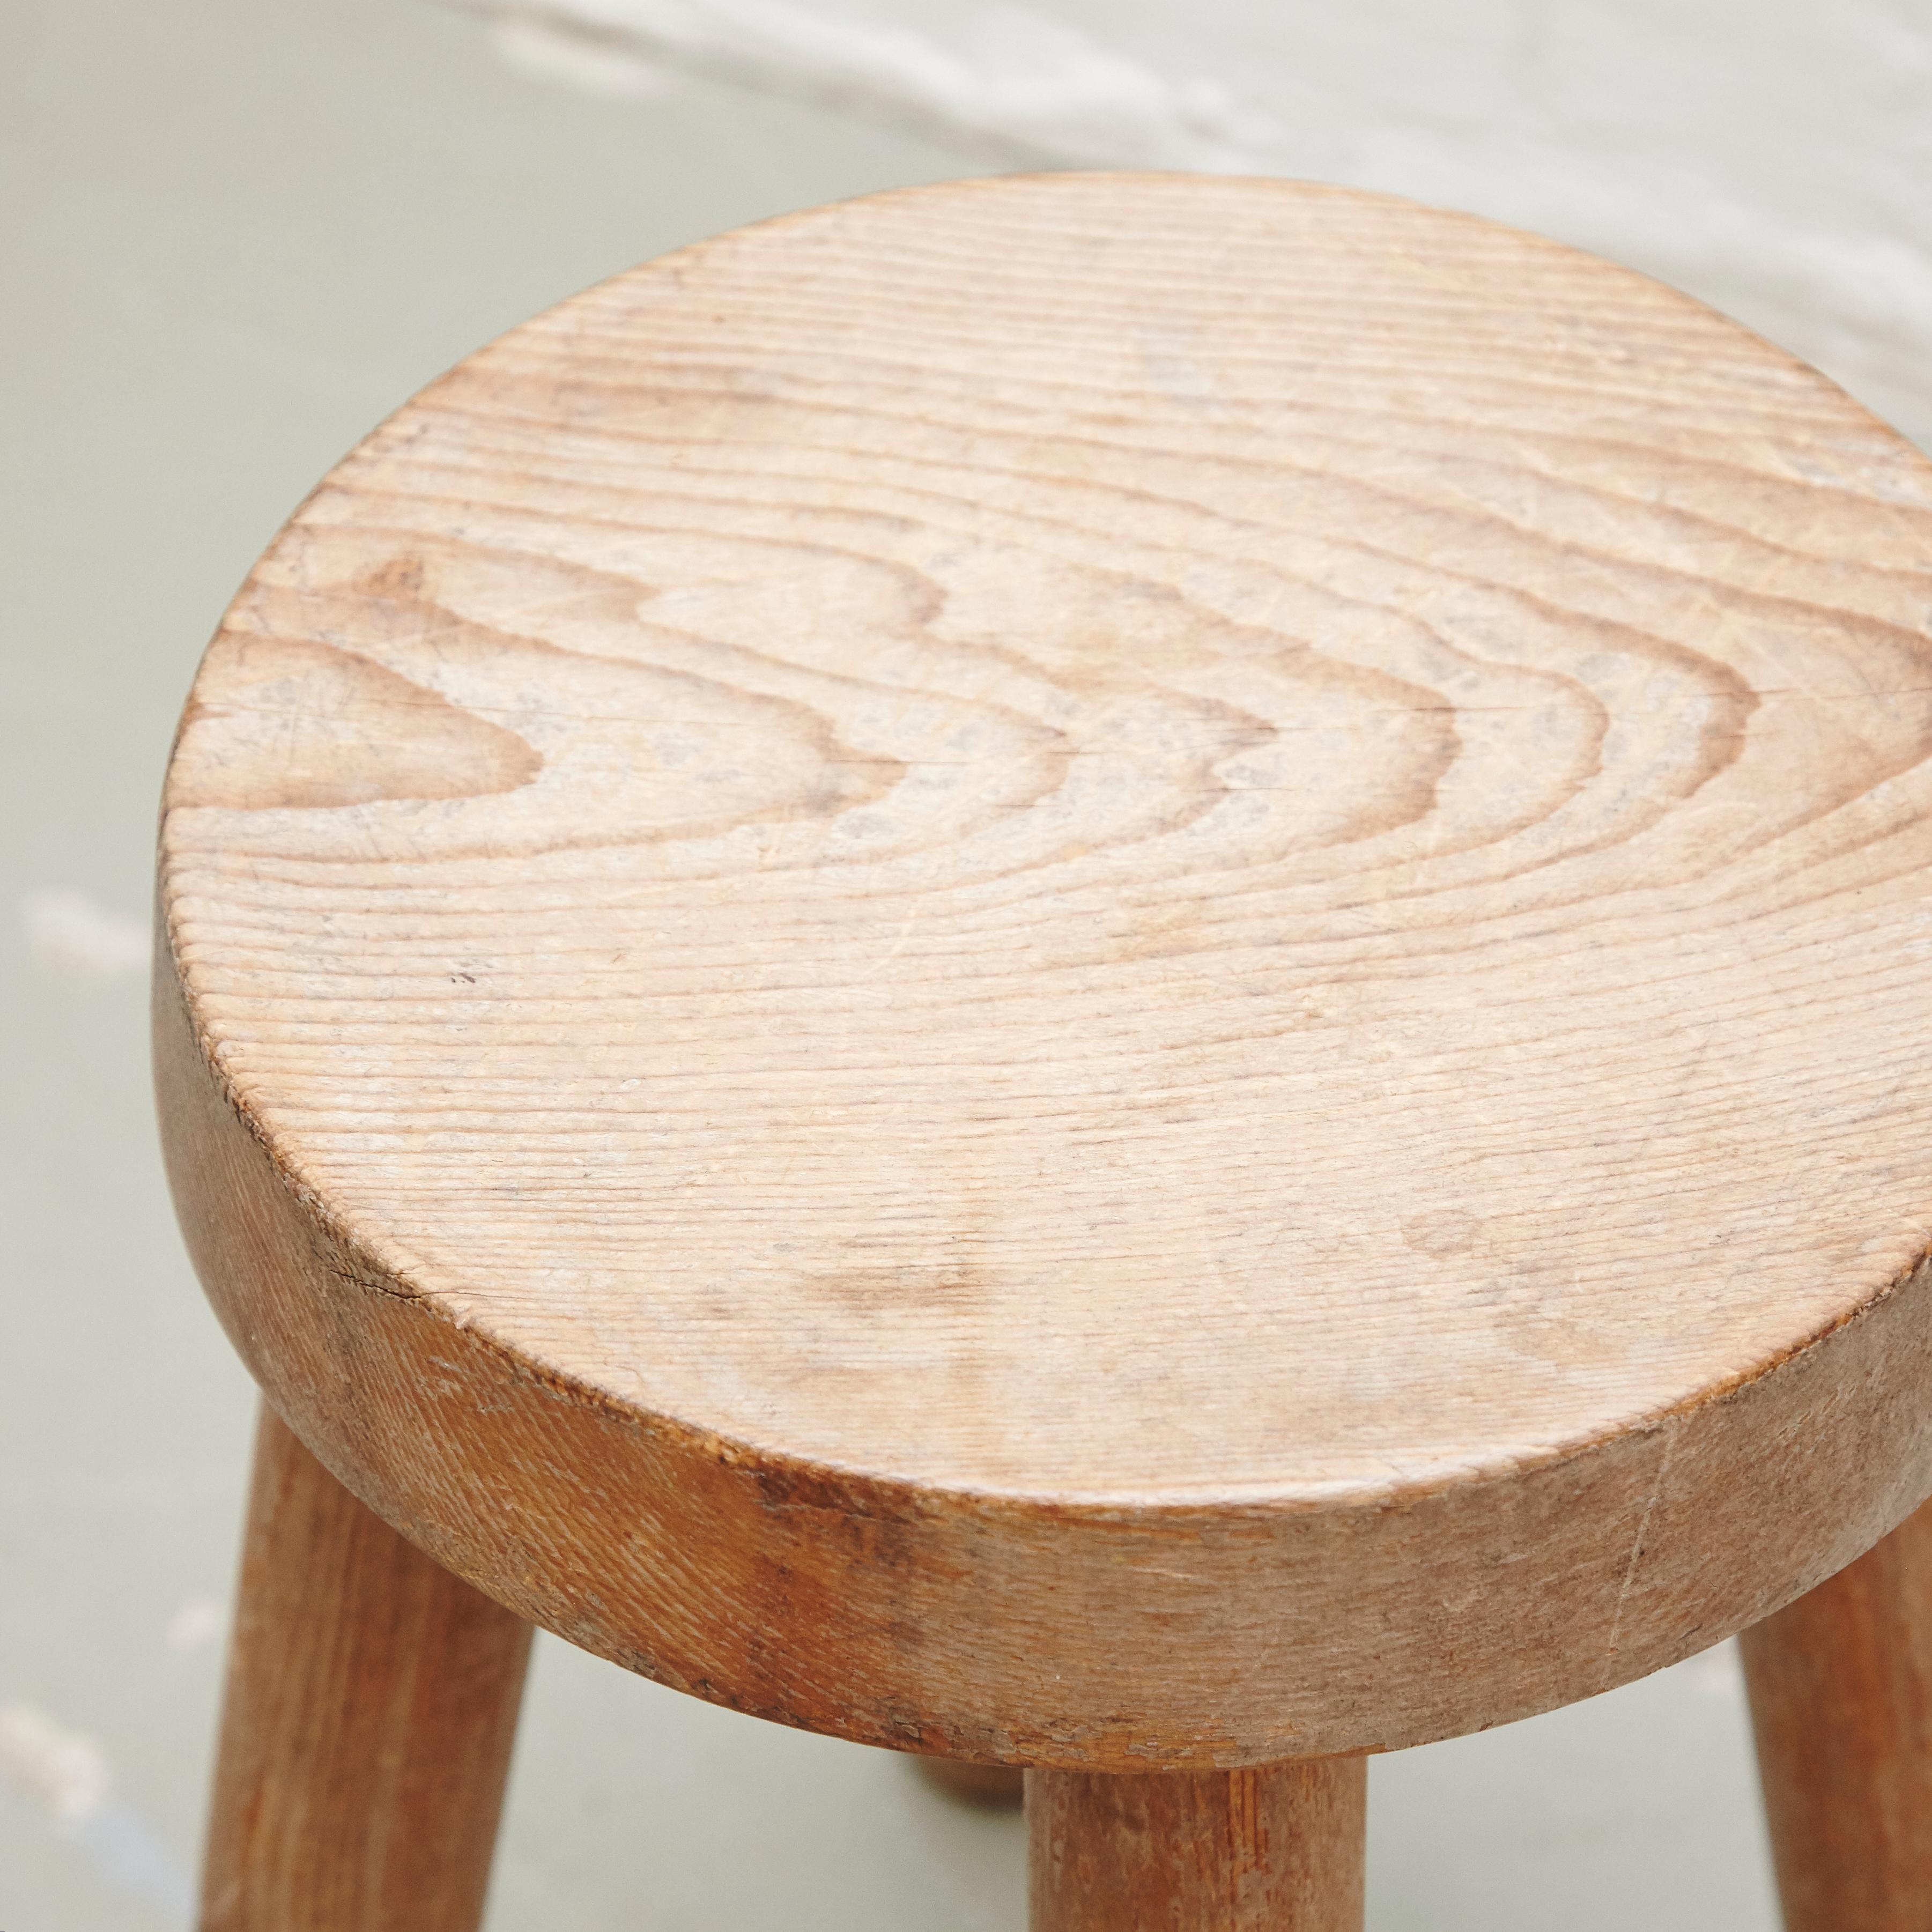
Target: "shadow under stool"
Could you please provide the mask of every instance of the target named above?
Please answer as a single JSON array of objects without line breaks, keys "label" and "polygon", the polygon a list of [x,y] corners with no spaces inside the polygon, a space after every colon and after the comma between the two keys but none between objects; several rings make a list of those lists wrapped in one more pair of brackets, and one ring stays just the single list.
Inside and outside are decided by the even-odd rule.
[{"label": "shadow under stool", "polygon": [[199,673],[170,770],[161,841],[156,1052],[170,1172],[200,1277],[265,1396],[206,1862],[205,1932],[470,1932],[480,1914],[531,1625],[734,1710],[909,1753],[1025,1772],[1036,1932],[1360,1926],[1366,1757],[1588,1697],[1742,1631],[1787,1924],[1798,1932],[1902,1932],[1932,1922],[1932,466],[1821,376],[1686,297],[1549,241],[1391,200],[1274,181],[1072,175],[956,183],[793,215],[683,250],[573,298],[463,362],[374,432],[304,502],[241,590]]}]

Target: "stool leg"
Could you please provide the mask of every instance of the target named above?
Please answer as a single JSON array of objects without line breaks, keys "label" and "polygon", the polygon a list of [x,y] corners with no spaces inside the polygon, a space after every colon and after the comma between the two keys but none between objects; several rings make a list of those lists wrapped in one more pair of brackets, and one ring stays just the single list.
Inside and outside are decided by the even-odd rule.
[{"label": "stool leg", "polygon": [[1366,1760],[1352,1757],[1301,1761],[1234,1772],[1118,1774],[1040,1771],[1027,1774],[1030,1932],[1348,1932],[1363,1927]]},{"label": "stool leg", "polygon": [[202,1932],[474,1932],[481,1916],[531,1633],[529,1625],[436,1564],[352,1498],[265,1406],[260,1427],[204,1870]]},{"label": "stool leg", "polygon": [[1850,1567],[1744,1635],[1742,1641],[1766,1808],[1786,1932],[1920,1932],[1932,1923],[1932,1505],[1928,1505]]}]

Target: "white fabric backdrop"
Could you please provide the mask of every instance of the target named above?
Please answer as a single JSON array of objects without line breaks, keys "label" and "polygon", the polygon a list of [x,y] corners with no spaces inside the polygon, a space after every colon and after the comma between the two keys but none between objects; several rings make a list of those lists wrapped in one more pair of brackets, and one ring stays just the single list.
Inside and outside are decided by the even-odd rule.
[{"label": "white fabric backdrop", "polygon": [[1354,183],[1472,209],[1577,242],[1690,288],[1816,361],[1920,440],[1932,442],[1932,0],[458,0],[497,16],[527,58],[549,38],[555,71],[572,71],[562,32],[604,64],[578,60],[574,70],[622,88],[623,58],[781,93],[919,131],[994,164],[1140,166],[1276,172]]}]

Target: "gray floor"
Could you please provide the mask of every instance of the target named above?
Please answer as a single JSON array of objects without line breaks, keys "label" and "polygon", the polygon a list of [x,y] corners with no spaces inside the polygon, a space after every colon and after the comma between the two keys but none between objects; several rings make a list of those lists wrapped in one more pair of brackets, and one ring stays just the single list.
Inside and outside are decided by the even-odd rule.
[{"label": "gray floor", "polygon": [[[0,1927],[5,1932],[134,1932],[183,1925],[205,1780],[252,1399],[183,1262],[159,1177],[146,1094],[141,956],[154,797],[172,721],[201,644],[230,592],[280,518],[344,447],[426,378],[501,327],[596,278],[677,242],[797,204],[966,170],[962,159],[787,108],[683,83],[647,100],[600,99],[514,70],[476,23],[403,0],[8,0],[0,6],[0,322],[6,602],[0,640],[4,1004],[5,1357],[0,1448]],[[947,1805],[889,1756],[769,1727],[682,1700],[544,1640],[538,1648],[490,1921],[492,1932],[663,1928],[981,1928],[1022,1922],[1019,1828]],[[1736,1664],[1728,1648],[1564,1714],[1375,1764],[1370,1922],[1378,1932],[1646,1927],[1652,1932],[1766,1932],[1774,1924]]]}]

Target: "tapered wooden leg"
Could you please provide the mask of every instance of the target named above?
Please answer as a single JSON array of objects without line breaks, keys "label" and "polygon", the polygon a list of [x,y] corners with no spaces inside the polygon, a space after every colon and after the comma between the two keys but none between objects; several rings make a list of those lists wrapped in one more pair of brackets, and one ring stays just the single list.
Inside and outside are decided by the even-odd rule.
[{"label": "tapered wooden leg", "polygon": [[1771,1837],[1787,1932],[1922,1932],[1932,1924],[1932,1505],[1927,1506],[1846,1570],[1744,1636],[1742,1646]]},{"label": "tapered wooden leg", "polygon": [[260,1429],[204,1872],[202,1932],[473,1932],[480,1918],[530,1638],[530,1626],[429,1560],[349,1495],[266,1407]]},{"label": "tapered wooden leg", "polygon": [[1302,1761],[1238,1772],[1130,1775],[1036,1771],[1027,1774],[1030,1926],[1033,1932],[1360,1932],[1363,1924],[1366,1761],[1354,1757]]}]

